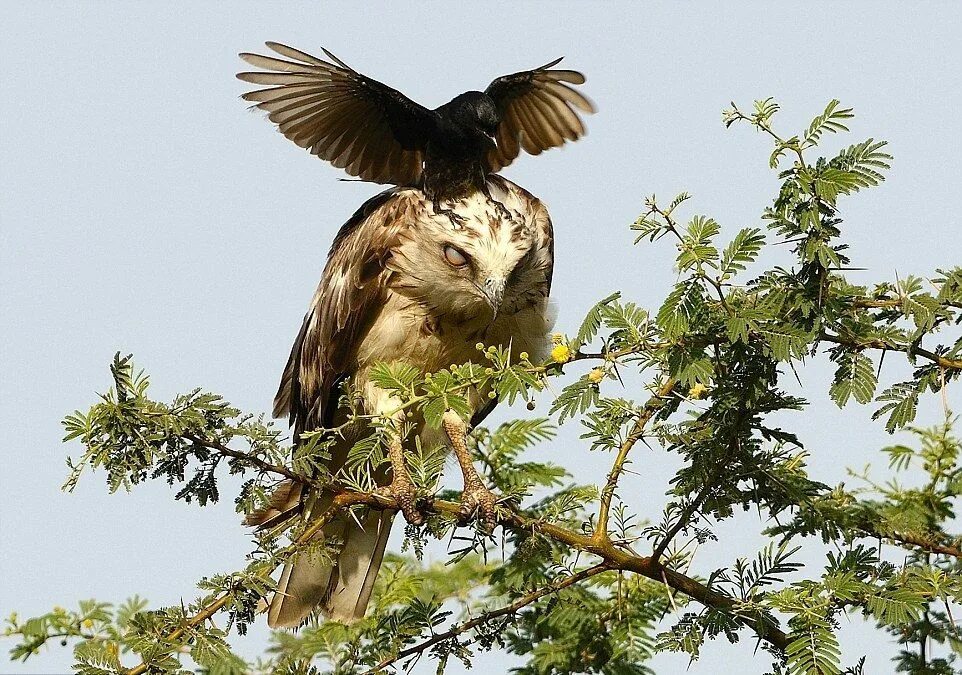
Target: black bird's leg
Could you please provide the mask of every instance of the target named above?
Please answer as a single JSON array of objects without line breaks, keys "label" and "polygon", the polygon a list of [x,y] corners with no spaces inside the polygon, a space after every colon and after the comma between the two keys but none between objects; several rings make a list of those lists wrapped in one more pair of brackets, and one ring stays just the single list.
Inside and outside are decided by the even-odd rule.
[{"label": "black bird's leg", "polygon": [[432,204],[433,212],[437,215],[442,215],[448,217],[452,224],[456,229],[460,229],[467,222],[467,218],[462,216],[451,209],[441,207],[439,199],[432,199]]},{"label": "black bird's leg", "polygon": [[486,487],[473,465],[471,455],[466,443],[467,427],[460,415],[456,411],[448,409],[442,419],[442,427],[461,467],[464,480],[464,488],[460,505],[460,520],[466,520],[476,512],[478,512],[485,531],[489,533],[493,531],[497,518],[496,496]]},{"label": "black bird's leg", "polygon": [[482,183],[482,191],[488,202],[494,204],[502,220],[511,221],[513,218],[512,214],[502,202],[494,198],[491,192],[487,181],[485,179]]}]

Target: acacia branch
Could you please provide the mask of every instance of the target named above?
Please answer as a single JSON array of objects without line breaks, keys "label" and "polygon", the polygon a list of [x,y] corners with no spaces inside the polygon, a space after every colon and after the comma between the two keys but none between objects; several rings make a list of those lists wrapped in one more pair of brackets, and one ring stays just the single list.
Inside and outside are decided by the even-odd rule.
[{"label": "acacia branch", "polygon": [[[610,540],[599,541],[595,536],[585,535],[532,517],[526,514],[501,507],[499,511],[500,523],[504,526],[529,533],[536,532],[575,549],[596,555],[604,561],[598,566],[605,569],[634,572],[667,586],[690,597],[705,606],[719,611],[730,612],[736,609],[737,600],[713,590],[694,579],[663,565],[653,557],[642,557],[617,548]],[[279,553],[279,559],[291,554],[310,540],[337,512],[355,505],[363,505],[378,510],[399,510],[399,505],[393,497],[374,493],[339,490],[326,484],[323,489],[334,492],[331,507],[311,522],[292,544]],[[745,616],[737,616],[738,621],[754,630],[759,638],[783,651],[789,643],[789,637],[775,625]],[[182,627],[172,632],[164,641],[174,642],[184,636],[186,632],[207,620],[230,601],[230,593],[225,593],[196,614]],[[454,502],[435,499],[426,499],[419,502],[418,507],[422,512],[447,515],[455,519],[461,519],[460,505]],[[146,661],[127,671],[125,675],[143,675],[149,667]],[[542,595],[561,589],[548,586],[542,589]],[[566,586],[582,579],[572,579]],[[272,570],[262,573],[267,577]]]},{"label": "acacia branch", "polygon": [[437,644],[453,638],[499,617],[514,614],[524,607],[547,595],[555,593],[563,589],[608,570],[607,564],[601,563],[563,578],[527,594],[508,605],[495,610],[488,611],[475,618],[453,627],[442,633],[435,634],[430,638],[412,646],[399,651],[396,655],[384,659],[373,668],[363,674],[370,675],[380,671],[388,666],[409,656],[423,652]]},{"label": "acacia branch", "polygon": [[[650,556],[643,557],[625,551],[617,547],[609,540],[601,541],[593,535],[585,535],[530,516],[522,512],[500,508],[499,513],[500,523],[504,526],[529,533],[536,532],[575,549],[596,555],[601,559],[607,569],[634,572],[658,582],[663,583],[708,607],[725,612],[736,610],[737,601],[733,598],[713,590],[696,580],[666,566]],[[356,504],[363,504],[376,509],[398,509],[398,505],[393,498],[382,495],[349,491],[339,493],[334,500],[342,508]],[[738,621],[754,630],[758,637],[783,651],[789,643],[789,637],[776,626],[739,615]],[[417,505],[422,512],[432,512],[458,518],[460,514],[460,505],[454,502],[434,499],[427,499]]]},{"label": "acacia branch", "polygon": [[[165,642],[172,643],[179,639],[188,631],[208,620],[218,611],[222,608],[230,601],[231,597],[230,593],[225,593],[206,606],[199,612],[189,619],[185,625],[179,628],[174,631],[164,639]],[[124,671],[126,675],[142,675],[147,672],[149,665],[147,661],[143,661],[142,663],[128,670]]]},{"label": "acacia branch", "polygon": [[[677,383],[669,378],[645,405],[619,451],[602,494],[598,526],[592,535],[588,536],[538,519],[521,512],[500,507],[499,512],[501,525],[520,531],[535,532],[578,550],[597,555],[602,561],[598,565],[532,592],[503,608],[494,610],[409,648],[375,667],[374,672],[398,660],[476,627],[486,621],[514,612],[544,596],[581,581],[590,570],[592,575],[604,570],[617,570],[635,572],[684,594],[707,607],[726,612],[738,609],[736,600],[660,563],[659,559],[670,538],[659,544],[651,556],[642,557],[617,548],[607,536],[607,523],[612,499],[630,450],[642,436],[645,427]],[[241,460],[266,472],[276,474],[333,494],[332,507],[313,520],[294,542],[277,554],[278,562],[292,554],[312,538],[337,512],[355,505],[364,505],[377,510],[398,509],[398,503],[391,497],[380,494],[350,491],[333,484],[307,479],[280,465],[272,464],[250,453],[234,450],[219,441],[186,434],[185,438],[226,456]],[[737,620],[755,631],[759,638],[781,650],[788,645],[789,637],[770,621],[738,615]],[[229,591],[211,602],[166,638],[166,642],[175,643],[192,629],[206,621],[231,601]],[[868,533],[932,552],[962,558],[962,549],[911,535]],[[443,500],[425,499],[418,505],[423,511],[460,518],[460,504]],[[129,675],[143,675],[149,666],[145,662],[125,672]],[[839,344],[847,344],[838,337]],[[272,570],[262,573],[267,577]]]},{"label": "acacia branch", "polygon": [[677,522],[666,532],[664,537],[654,548],[652,554],[652,558],[656,560],[662,556],[672,540],[680,531],[687,527],[690,522],[692,516],[703,504],[705,500],[711,492],[714,486],[715,478],[713,477],[701,490],[695,499],[690,502],[682,511]]},{"label": "acacia branch", "polygon": [[865,535],[871,537],[877,537],[893,541],[900,545],[912,548],[920,549],[929,553],[940,554],[962,559],[962,550],[958,546],[954,546],[939,542],[932,539],[907,533],[888,533],[877,531],[869,527],[865,528]]},{"label": "acacia branch", "polygon": [[628,454],[633,447],[642,436],[646,425],[651,418],[662,405],[665,398],[670,395],[677,383],[676,379],[668,378],[645,404],[628,435],[622,443],[617,456],[608,475],[606,483],[601,494],[598,519],[593,536],[599,541],[608,541],[607,529],[611,504],[617,484],[624,469]]},{"label": "acacia branch", "polygon": [[851,301],[851,305],[856,308],[875,309],[888,309],[902,306],[902,299],[878,298],[879,299],[860,298],[856,298]]},{"label": "acacia branch", "polygon": [[282,465],[274,464],[266,461],[252,453],[235,450],[218,440],[203,438],[187,431],[182,436],[197,445],[213,450],[223,455],[241,460],[257,468],[266,473],[276,473],[298,482],[304,482],[304,478]]},{"label": "acacia branch", "polygon": [[[314,519],[302,533],[288,546],[278,553],[277,557],[278,563],[294,553],[305,544],[309,542],[317,532],[327,524],[336,513],[356,502],[349,493],[342,493],[334,497],[331,507]],[[170,633],[163,641],[173,644],[191,630],[209,619],[231,601],[231,592],[225,592],[194,615],[182,626]],[[145,660],[133,668],[124,671],[126,675],[143,675],[149,669],[149,662]],[[272,573],[274,568],[263,571],[261,576],[266,579]],[[294,475],[294,480],[304,480]],[[369,495],[374,498],[378,495]]]},{"label": "acacia branch", "polygon": [[820,340],[858,349],[877,349],[885,351],[893,351],[922,356],[943,368],[955,370],[962,370],[962,360],[947,358],[919,346],[903,345],[879,339],[864,340],[848,339],[841,336],[823,332],[819,337]]}]

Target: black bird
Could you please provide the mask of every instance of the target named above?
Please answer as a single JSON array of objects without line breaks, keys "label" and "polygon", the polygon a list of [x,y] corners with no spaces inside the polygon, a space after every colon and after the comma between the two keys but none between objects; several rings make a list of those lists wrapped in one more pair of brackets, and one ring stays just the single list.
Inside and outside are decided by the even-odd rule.
[{"label": "black bird", "polygon": [[325,49],[329,62],[282,44],[267,41],[267,46],[285,59],[248,53],[239,54],[243,60],[263,71],[238,73],[239,80],[269,87],[249,92],[241,97],[263,110],[289,140],[365,181],[422,188],[431,200],[458,198],[479,189],[487,194],[486,177],[501,170],[516,158],[522,148],[532,156],[585,135],[585,128],[575,109],[591,114],[595,109],[591,101],[569,85],[582,85],[586,78],[579,72],[554,68],[560,58],[538,68],[496,78],[484,92],[470,91],[431,111],[394,89],[355,71]]}]

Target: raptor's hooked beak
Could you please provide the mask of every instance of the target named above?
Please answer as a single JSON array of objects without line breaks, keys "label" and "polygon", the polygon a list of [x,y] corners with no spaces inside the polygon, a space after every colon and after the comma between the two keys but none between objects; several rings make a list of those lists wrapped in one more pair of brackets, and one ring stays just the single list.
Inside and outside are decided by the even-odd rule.
[{"label": "raptor's hooked beak", "polygon": [[504,277],[489,277],[482,286],[482,290],[488,303],[491,307],[493,311],[492,321],[497,317],[502,303],[505,290],[506,281]]}]

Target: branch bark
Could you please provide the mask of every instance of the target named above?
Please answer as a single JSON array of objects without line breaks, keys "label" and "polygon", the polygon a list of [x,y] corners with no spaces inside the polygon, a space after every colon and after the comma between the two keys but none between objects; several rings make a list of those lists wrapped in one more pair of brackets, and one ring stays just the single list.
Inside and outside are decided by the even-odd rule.
[{"label": "branch bark", "polygon": [[875,349],[899,352],[918,355],[931,361],[943,368],[955,370],[962,370],[962,360],[947,358],[921,347],[914,347],[887,342],[883,340],[873,340],[861,341],[843,338],[842,336],[823,332],[819,337],[820,340],[858,349]]},{"label": "branch bark", "polygon": [[617,456],[608,475],[606,483],[601,494],[598,519],[593,536],[599,543],[609,541],[607,529],[611,504],[617,485],[623,471],[629,452],[643,435],[645,427],[655,413],[662,404],[665,398],[670,395],[677,383],[674,379],[668,378],[658,389],[654,395],[647,401],[642,411],[638,416],[630,432],[621,445]]},{"label": "branch bark", "polygon": [[226,456],[242,460],[266,473],[274,473],[298,482],[304,482],[304,478],[295,473],[284,466],[270,463],[251,453],[235,450],[217,440],[203,438],[191,433],[184,433],[183,437],[198,445],[215,451]]},{"label": "branch bark", "polygon": [[[524,513],[501,508],[499,513],[501,525],[530,533],[536,532],[576,549],[598,556],[603,561],[597,566],[609,570],[619,570],[637,573],[685,594],[707,607],[726,612],[733,611],[738,603],[735,599],[713,590],[694,579],[663,565],[657,559],[632,554],[618,548],[609,540],[599,541],[594,535],[588,536],[531,517]],[[391,509],[396,510],[400,507],[394,498],[377,493],[346,491],[335,492],[331,507],[312,522],[301,534],[296,541],[283,551],[282,555],[292,552],[305,543],[328,522],[336,512],[354,505],[364,505],[378,510]],[[739,616],[738,621],[755,631],[758,638],[783,651],[789,643],[789,636],[776,626],[764,624],[756,619]],[[224,594],[193,616],[184,627],[177,629],[166,638],[166,642],[175,642],[189,630],[209,619],[229,602],[230,594]],[[422,512],[448,515],[453,518],[460,518],[460,505],[451,501],[428,499],[418,504]],[[145,662],[127,671],[125,675],[144,675],[149,665]],[[549,585],[546,592],[554,592]],[[329,491],[332,486],[322,486]]]},{"label": "branch bark", "polygon": [[373,668],[365,672],[364,675],[371,675],[380,671],[388,666],[409,656],[421,653],[435,645],[462,634],[499,617],[514,614],[524,607],[547,595],[555,593],[577,583],[610,569],[606,564],[602,563],[580,571],[539,589],[528,593],[507,606],[486,612],[477,617],[452,628],[442,633],[435,634],[430,638],[412,646],[399,651],[396,655],[384,659]]},{"label": "branch bark", "polygon": [[867,529],[864,536],[875,538],[887,539],[905,547],[921,549],[929,553],[944,555],[962,559],[962,550],[958,546],[954,546],[939,542],[932,539],[925,538],[905,533],[885,533]]},{"label": "branch bark", "polygon": [[[665,566],[651,556],[642,557],[625,551],[617,547],[610,541],[600,541],[593,535],[586,535],[534,518],[523,513],[502,508],[499,514],[501,524],[513,529],[539,533],[571,547],[598,556],[603,562],[606,569],[634,572],[658,582],[663,583],[708,607],[727,612],[736,609],[737,601],[733,598],[713,590],[694,579]],[[340,509],[355,504],[364,504],[374,509],[399,508],[393,498],[371,493],[341,492],[334,498]],[[785,649],[789,642],[788,636],[775,626],[763,625],[755,620],[739,617],[739,621],[755,631],[759,638],[780,649]],[[418,505],[421,511],[448,515],[457,519],[460,512],[458,503],[441,500],[428,499]]]}]

